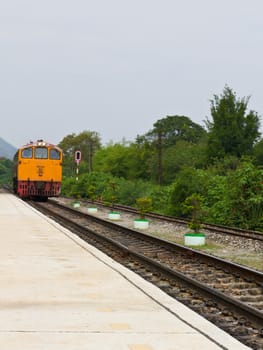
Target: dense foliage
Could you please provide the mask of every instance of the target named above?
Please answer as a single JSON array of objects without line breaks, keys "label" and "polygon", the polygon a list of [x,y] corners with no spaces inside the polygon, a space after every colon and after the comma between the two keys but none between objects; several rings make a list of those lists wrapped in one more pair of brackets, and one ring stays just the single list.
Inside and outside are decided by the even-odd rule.
[{"label": "dense foliage", "polygon": [[259,137],[259,117],[256,112],[252,111],[247,112],[247,109],[249,98],[238,99],[233,91],[229,87],[225,87],[223,93],[220,97],[216,95],[214,96],[214,100],[211,101],[211,114],[213,119],[212,123],[208,121],[207,125],[209,129],[208,148],[208,153],[211,159],[223,158],[227,155],[231,155],[239,157],[243,155],[252,155],[253,146]]},{"label": "dense foliage", "polygon": [[13,163],[11,160],[4,158],[2,159],[0,159],[0,184],[7,184],[11,185],[12,183],[12,175]]},{"label": "dense foliage", "polygon": [[[64,138],[60,145],[65,152],[63,194],[80,197],[101,199],[108,203],[118,202],[124,204],[136,206],[137,198],[150,198],[153,210],[162,213],[183,217],[192,217],[189,208],[196,208],[193,204],[193,198],[202,198],[202,220],[215,223],[254,229],[263,229],[263,172],[261,168],[263,164],[263,141],[259,137],[259,117],[256,112],[252,111],[247,112],[248,98],[239,99],[229,87],[225,87],[223,94],[219,96],[215,95],[211,103],[211,120],[207,119],[205,128],[193,122],[186,116],[168,116],[158,120],[150,131],[143,135],[138,135],[134,142],[112,143],[102,147],[98,133],[85,131],[79,135],[72,134]],[[79,167],[79,178],[77,182],[75,173],[74,152],[77,148],[86,154]]]}]

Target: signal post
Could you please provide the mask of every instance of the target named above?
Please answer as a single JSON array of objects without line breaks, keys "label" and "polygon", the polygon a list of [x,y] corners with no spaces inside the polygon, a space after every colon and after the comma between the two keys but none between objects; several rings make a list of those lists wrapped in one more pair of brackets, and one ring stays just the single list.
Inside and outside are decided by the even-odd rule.
[{"label": "signal post", "polygon": [[77,164],[76,171],[76,181],[78,181],[79,168],[79,164],[81,160],[81,152],[80,150],[76,150],[75,153],[75,163]]}]

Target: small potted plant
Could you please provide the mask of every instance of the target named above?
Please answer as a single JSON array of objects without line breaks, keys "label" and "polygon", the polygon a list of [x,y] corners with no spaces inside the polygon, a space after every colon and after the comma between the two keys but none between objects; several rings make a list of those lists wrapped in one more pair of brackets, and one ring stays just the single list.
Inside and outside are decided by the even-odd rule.
[{"label": "small potted plant", "polygon": [[72,202],[73,209],[74,208],[78,208],[82,205],[81,204],[78,197]]},{"label": "small potted plant", "polygon": [[74,198],[73,202],[71,203],[74,209],[75,208],[79,208],[81,204],[80,201],[80,197],[81,197],[79,192],[75,186],[71,192],[71,194]]},{"label": "small potted plant", "polygon": [[115,210],[115,204],[117,200],[117,193],[118,187],[116,181],[112,180],[110,181],[109,181],[108,185],[104,193],[104,195],[105,203],[110,206],[110,211],[108,215],[108,218],[112,220],[119,220],[120,218],[120,214],[119,212]]},{"label": "small potted plant", "polygon": [[184,208],[186,213],[190,213],[191,215],[191,219],[188,225],[188,226],[192,231],[184,235],[184,241],[185,245],[196,246],[204,245],[205,243],[205,234],[201,232],[200,231],[203,225],[202,226],[202,221],[204,217],[204,211],[202,207],[203,200],[202,196],[196,193],[195,193],[188,197],[187,197],[184,203]]},{"label": "small potted plant", "polygon": [[88,198],[90,199],[92,204],[88,208],[88,213],[96,213],[98,209],[97,208],[94,204],[94,202],[96,198],[96,189],[95,185],[91,184],[90,184],[87,189]]},{"label": "small potted plant", "polygon": [[141,197],[143,198],[138,198],[136,199],[136,203],[139,213],[139,219],[135,219],[134,222],[134,227],[136,228],[145,229],[149,227],[149,219],[148,221],[145,217],[146,213],[152,210],[152,199],[147,197]]}]

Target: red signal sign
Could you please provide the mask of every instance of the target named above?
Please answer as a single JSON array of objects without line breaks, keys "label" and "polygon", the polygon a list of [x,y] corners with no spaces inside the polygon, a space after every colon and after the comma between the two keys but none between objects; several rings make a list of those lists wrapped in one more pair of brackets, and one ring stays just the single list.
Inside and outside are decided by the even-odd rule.
[{"label": "red signal sign", "polygon": [[82,151],[78,150],[76,151],[75,152],[75,161],[78,165],[81,160],[81,152]]}]

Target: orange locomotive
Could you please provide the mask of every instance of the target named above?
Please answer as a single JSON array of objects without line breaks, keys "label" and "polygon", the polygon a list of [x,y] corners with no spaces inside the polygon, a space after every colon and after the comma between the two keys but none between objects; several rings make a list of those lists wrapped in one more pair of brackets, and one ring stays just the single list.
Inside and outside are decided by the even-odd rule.
[{"label": "orange locomotive", "polygon": [[32,142],[18,149],[14,157],[14,164],[13,186],[14,192],[23,198],[38,198],[44,200],[50,197],[59,196],[61,191],[62,171],[62,150],[58,147],[52,144],[45,142],[41,139],[36,142]]}]

